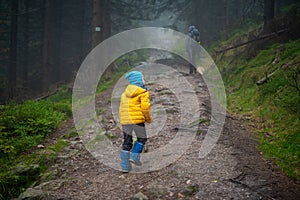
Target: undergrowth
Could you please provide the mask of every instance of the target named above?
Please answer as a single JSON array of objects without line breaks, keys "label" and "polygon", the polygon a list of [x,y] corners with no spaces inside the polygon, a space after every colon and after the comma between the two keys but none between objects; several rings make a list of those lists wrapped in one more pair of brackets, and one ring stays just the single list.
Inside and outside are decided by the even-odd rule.
[{"label": "undergrowth", "polygon": [[[283,44],[275,44],[267,49],[261,50],[254,58],[248,58],[245,56],[235,57],[234,61],[230,60],[235,56],[229,53],[228,57],[224,56],[218,63],[222,71],[225,82],[227,92],[229,109],[235,112],[246,115],[251,115],[256,128],[255,130],[261,141],[260,149],[264,155],[274,160],[287,174],[300,181],[300,85],[300,56],[299,52],[300,46],[300,39]],[[256,82],[273,73],[273,75],[267,79],[264,83],[258,86]]]},{"label": "undergrowth", "polygon": [[[37,145],[42,144],[52,131],[61,125],[63,121],[72,116],[72,90],[69,85],[64,85],[52,96],[44,100],[36,101],[26,101],[20,105],[13,102],[0,106],[0,195],[0,199],[10,199],[16,197],[39,178],[39,174],[45,171],[50,163],[54,161],[58,153],[68,144],[63,140],[59,140],[54,144],[49,146],[44,149],[37,149]],[[145,61],[148,52],[144,50],[127,54],[116,60],[114,64],[107,69],[101,78],[98,85],[96,93],[100,93],[112,85],[126,72],[131,69],[134,63]],[[75,135],[74,130],[71,135],[66,135],[63,138]]]}]

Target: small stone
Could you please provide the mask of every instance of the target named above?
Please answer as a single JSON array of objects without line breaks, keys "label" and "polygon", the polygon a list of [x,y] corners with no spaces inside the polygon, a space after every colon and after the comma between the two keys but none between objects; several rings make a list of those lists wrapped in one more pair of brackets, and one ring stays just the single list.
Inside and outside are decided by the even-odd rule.
[{"label": "small stone", "polygon": [[[57,190],[61,188],[65,182],[65,180],[61,179],[57,180],[51,180],[47,182],[42,183],[40,186],[41,189],[49,191]],[[38,185],[37,187],[39,187]]]},{"label": "small stone", "polygon": [[199,185],[197,184],[192,184],[188,186],[181,191],[179,192],[185,196],[191,196],[198,192],[199,190]]},{"label": "small stone", "polygon": [[57,158],[61,159],[65,159],[69,157],[66,155],[58,155]]},{"label": "small stone", "polygon": [[136,194],[130,199],[133,200],[148,200],[148,197],[141,192],[140,192]]},{"label": "small stone", "polygon": [[44,191],[40,190],[41,189],[28,188],[27,190],[19,195],[18,200],[33,199],[37,200],[44,199],[45,199],[46,195]]},{"label": "small stone", "polygon": [[205,85],[205,84],[201,82],[197,85],[200,87],[204,87]]},{"label": "small stone", "polygon": [[23,163],[19,163],[13,170],[13,174],[14,173],[18,175],[29,176],[35,176],[39,174],[40,166],[36,164],[31,165],[27,165]]},{"label": "small stone", "polygon": [[36,146],[38,147],[36,148],[44,149],[46,147],[44,145],[40,144]]},{"label": "small stone", "polygon": [[79,142],[77,141],[70,141],[71,146],[72,145],[75,145]]},{"label": "small stone", "polygon": [[198,191],[196,195],[194,196],[200,199],[207,199],[205,198],[209,195],[204,191]]}]

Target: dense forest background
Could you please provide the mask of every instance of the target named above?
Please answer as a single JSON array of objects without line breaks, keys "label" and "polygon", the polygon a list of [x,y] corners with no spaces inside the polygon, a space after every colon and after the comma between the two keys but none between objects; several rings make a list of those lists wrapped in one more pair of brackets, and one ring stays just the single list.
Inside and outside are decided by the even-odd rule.
[{"label": "dense forest background", "polygon": [[253,23],[260,23],[268,21],[283,12],[283,8],[296,2],[292,0],[279,1],[247,0],[212,0],[208,1],[202,0],[144,0],[140,1],[132,0],[93,0],[89,1],[75,0],[0,0],[0,7],[0,94],[2,103],[11,100],[22,101],[20,100],[39,98],[64,83],[68,83],[73,80],[82,61],[92,48],[111,35],[133,28],[147,26],[167,27],[185,33],[187,32],[187,27],[192,24],[197,26],[201,34],[201,43],[205,48],[221,38],[228,38],[234,29]]},{"label": "dense forest background", "polygon": [[[209,52],[220,70],[226,90],[228,114],[227,118],[247,125],[252,134],[259,142],[257,158],[268,157],[278,165],[280,170],[299,182],[300,178],[300,65],[300,4],[298,0],[0,0],[0,199],[8,199],[15,198],[34,183],[48,183],[48,167],[56,164],[67,146],[80,143],[77,131],[72,125],[72,89],[76,74],[82,62],[93,48],[109,37],[129,29],[143,27],[163,27],[172,29],[186,34],[190,25],[195,25],[200,32],[201,45]],[[147,59],[151,53],[156,56],[163,51],[140,50],[136,52],[131,52],[115,60],[101,78],[97,88],[97,94],[108,92],[112,85],[117,82],[122,75],[136,64]],[[111,132],[113,121],[105,112],[110,112],[107,102],[101,99],[96,103],[103,103],[103,107],[97,108],[97,113],[107,129],[106,136],[112,139],[119,137]],[[240,146],[248,146],[249,140],[237,141],[245,130],[229,124],[232,129],[224,130],[236,135],[232,135]],[[173,58],[163,58],[164,62],[179,63],[183,69],[188,69],[187,63],[174,56]],[[238,153],[242,157],[252,157],[257,148],[251,146],[250,154]],[[243,183],[234,181],[244,189],[252,189]],[[285,185],[275,180],[270,185]],[[241,178],[245,176],[243,164],[236,163],[243,168]],[[187,79],[196,79],[197,76],[187,76]],[[279,193],[282,194],[287,191],[278,188]],[[255,172],[256,165],[248,170]],[[275,171],[267,166],[273,176]],[[262,183],[270,190],[269,185]],[[56,175],[52,178],[62,178]],[[216,192],[220,189],[217,184]],[[254,181],[257,185],[261,181]],[[118,49],[118,45],[112,48]],[[258,180],[261,174],[257,174]]]}]

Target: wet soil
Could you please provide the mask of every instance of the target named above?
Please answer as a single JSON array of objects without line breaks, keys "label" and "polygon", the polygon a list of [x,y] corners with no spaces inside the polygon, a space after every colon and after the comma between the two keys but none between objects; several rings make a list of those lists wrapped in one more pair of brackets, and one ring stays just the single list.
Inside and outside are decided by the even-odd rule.
[{"label": "wet soil", "polygon": [[[253,200],[260,199],[300,199],[300,184],[285,175],[272,161],[265,158],[258,150],[258,143],[244,121],[242,116],[227,115],[222,134],[214,148],[205,158],[199,158],[198,154],[209,123],[198,123],[200,129],[205,131],[198,131],[193,143],[179,159],[160,170],[146,173],[130,173],[124,174],[101,163],[91,155],[82,143],[78,135],[67,139],[69,143],[52,165],[49,170],[56,171],[55,175],[45,184],[40,184],[32,187],[43,191],[45,199],[167,199],[249,199]],[[160,86],[154,83],[147,86],[155,103],[161,105],[164,109],[168,109],[168,115],[162,131],[148,140],[145,154],[154,150],[164,145],[174,137],[179,117],[177,100],[175,95]],[[121,149],[122,139],[122,133],[112,115],[111,108],[111,99],[113,87],[98,95],[96,108],[101,116],[101,122],[105,130],[109,133],[116,148]],[[208,91],[200,75],[187,75],[188,68],[181,63],[176,62],[171,59],[167,59],[159,62],[171,66],[182,73],[193,87],[199,100],[200,111],[199,117],[210,120],[210,108]],[[51,140],[55,141],[75,128],[71,119],[53,134]]]}]

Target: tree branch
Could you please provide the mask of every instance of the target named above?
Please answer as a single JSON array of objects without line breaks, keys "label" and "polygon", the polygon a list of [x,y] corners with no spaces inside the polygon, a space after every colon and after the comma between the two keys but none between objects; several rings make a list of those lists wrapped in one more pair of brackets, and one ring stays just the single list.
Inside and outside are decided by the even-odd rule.
[{"label": "tree branch", "polygon": [[246,42],[241,43],[234,46],[229,47],[222,50],[216,51],[216,53],[221,53],[237,48],[248,44],[254,42],[268,38],[272,37],[277,36],[282,33],[287,31],[290,29],[283,29],[272,33],[266,34],[254,39],[250,40]]}]

